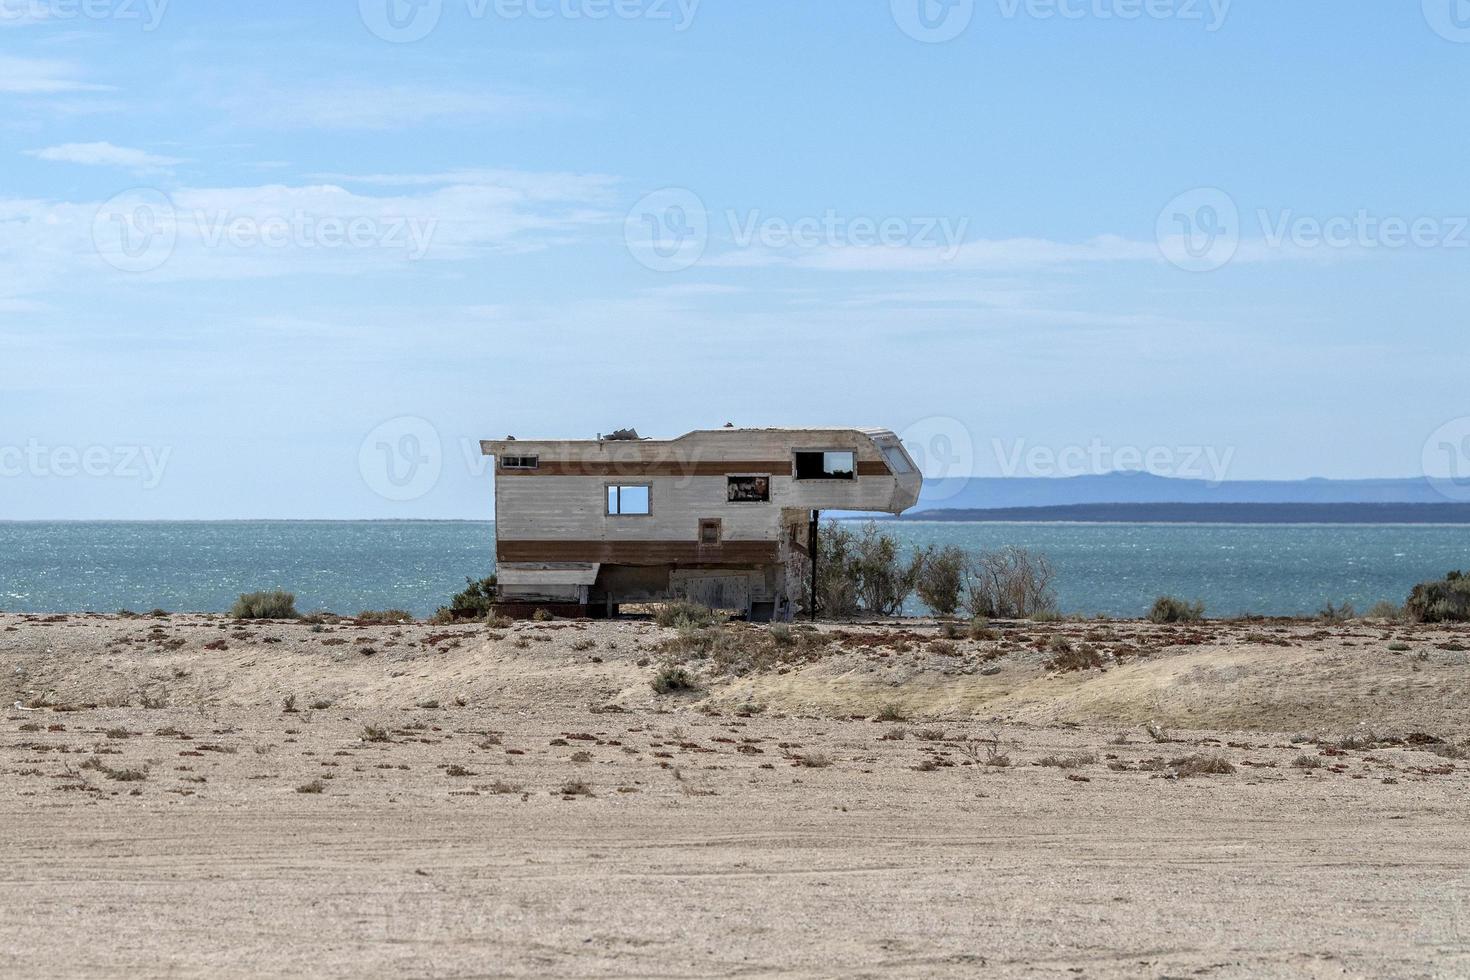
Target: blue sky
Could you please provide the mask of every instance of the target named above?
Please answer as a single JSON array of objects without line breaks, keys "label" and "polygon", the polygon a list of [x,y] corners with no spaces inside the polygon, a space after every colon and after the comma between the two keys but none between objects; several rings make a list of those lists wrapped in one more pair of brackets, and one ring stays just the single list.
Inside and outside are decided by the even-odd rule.
[{"label": "blue sky", "polygon": [[1224,479],[1402,476],[1470,463],[1465,347],[1469,245],[1464,92],[1470,65],[1470,4],[1174,0],[741,0],[352,0],[223,4],[183,0],[0,0],[0,518],[488,517],[489,481],[472,448],[483,437],[587,437],[625,425],[660,437],[724,423],[884,425],[901,431],[934,474],[1055,475],[1118,467]]}]

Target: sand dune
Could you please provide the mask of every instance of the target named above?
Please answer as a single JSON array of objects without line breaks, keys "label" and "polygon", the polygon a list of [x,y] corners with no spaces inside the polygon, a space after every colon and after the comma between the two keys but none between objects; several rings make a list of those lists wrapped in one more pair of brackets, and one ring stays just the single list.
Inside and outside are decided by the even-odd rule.
[{"label": "sand dune", "polygon": [[[762,628],[732,627],[717,645],[642,623],[522,623],[510,628],[237,623],[220,618],[0,617],[4,741],[0,741],[0,835],[7,899],[0,907],[0,948],[15,975],[201,974],[679,976],[756,975],[1451,976],[1470,972],[1470,832],[1465,823],[1470,631],[1381,624],[1238,623],[1175,628],[1136,623],[997,624],[995,637],[943,639],[936,624],[843,624],[774,639]],[[681,657],[699,690],[659,696],[649,680]],[[1056,668],[1069,658],[1099,665],[1075,672]]]}]

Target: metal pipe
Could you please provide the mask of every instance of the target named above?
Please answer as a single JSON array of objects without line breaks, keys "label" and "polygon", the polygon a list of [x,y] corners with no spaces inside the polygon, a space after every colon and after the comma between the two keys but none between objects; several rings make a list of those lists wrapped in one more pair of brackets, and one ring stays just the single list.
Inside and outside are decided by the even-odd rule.
[{"label": "metal pipe", "polygon": [[812,510],[809,527],[809,553],[811,568],[810,595],[810,618],[814,623],[817,618],[818,592],[818,542],[820,514],[820,510]]}]

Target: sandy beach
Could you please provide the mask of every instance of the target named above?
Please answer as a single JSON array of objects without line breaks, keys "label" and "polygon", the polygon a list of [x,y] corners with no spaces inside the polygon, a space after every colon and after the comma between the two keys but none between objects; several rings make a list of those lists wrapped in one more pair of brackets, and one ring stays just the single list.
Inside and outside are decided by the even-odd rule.
[{"label": "sandy beach", "polygon": [[[1335,624],[1265,621],[1166,626],[1135,622],[998,623],[976,634],[930,622],[842,624],[779,633],[744,625],[694,637],[642,622],[523,622],[508,627],[241,622],[214,616],[32,616],[0,615],[5,737],[0,742],[1,946],[9,975],[798,976],[1460,976],[1470,971],[1470,750],[1470,629],[1358,621]],[[695,688],[657,694],[651,681],[679,664]]]}]

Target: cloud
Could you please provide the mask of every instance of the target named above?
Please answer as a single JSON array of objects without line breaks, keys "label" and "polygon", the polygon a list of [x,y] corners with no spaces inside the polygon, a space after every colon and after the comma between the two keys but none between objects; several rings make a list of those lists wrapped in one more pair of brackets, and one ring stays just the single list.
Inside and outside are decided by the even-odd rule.
[{"label": "cloud", "polygon": [[60,296],[69,283],[92,280],[115,269],[141,283],[262,278],[284,276],[390,274],[428,263],[448,263],[541,250],[583,238],[594,228],[605,228],[611,219],[604,207],[605,179],[506,173],[502,182],[447,186],[396,193],[365,193],[330,184],[198,188],[184,186],[168,193],[143,187],[106,201],[63,202],[0,198],[0,264],[7,272],[0,284],[0,301]]},{"label": "cloud", "polygon": [[111,91],[111,87],[84,82],[76,77],[79,73],[78,67],[72,63],[60,60],[0,56],[0,93],[26,95],[52,95],[76,93]]},{"label": "cloud", "polygon": [[389,130],[442,121],[460,122],[488,117],[524,115],[552,111],[556,108],[543,98],[525,93],[457,90],[427,85],[383,85],[336,82],[328,84],[305,83],[289,89],[270,86],[239,86],[219,100],[220,107],[254,125],[272,128],[352,130]]},{"label": "cloud", "polygon": [[27,152],[27,154],[43,161],[72,163],[82,165],[116,167],[142,173],[163,170],[188,161],[183,159],[152,154],[147,151],[117,146],[107,142],[65,144]]}]

